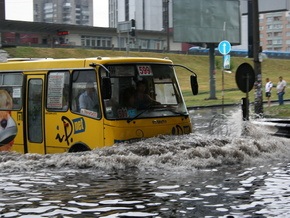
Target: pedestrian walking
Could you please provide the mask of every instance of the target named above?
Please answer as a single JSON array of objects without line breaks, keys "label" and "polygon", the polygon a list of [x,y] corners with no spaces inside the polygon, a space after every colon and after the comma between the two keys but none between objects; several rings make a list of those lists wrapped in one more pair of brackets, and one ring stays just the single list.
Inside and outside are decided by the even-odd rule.
[{"label": "pedestrian walking", "polygon": [[270,97],[271,99],[271,93],[273,85],[269,78],[266,78],[265,93],[265,95],[268,101],[268,107],[270,107],[271,102]]},{"label": "pedestrian walking", "polygon": [[283,105],[284,104],[284,100],[283,97],[285,93],[286,83],[285,79],[284,81],[282,76],[279,77],[279,78],[279,82],[277,84],[277,93],[278,97],[279,105]]}]

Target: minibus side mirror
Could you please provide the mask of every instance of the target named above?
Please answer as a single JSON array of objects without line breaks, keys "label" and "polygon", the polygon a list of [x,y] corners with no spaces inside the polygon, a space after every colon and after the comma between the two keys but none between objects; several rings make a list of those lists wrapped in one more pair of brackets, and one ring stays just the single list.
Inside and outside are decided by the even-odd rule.
[{"label": "minibus side mirror", "polygon": [[195,75],[191,75],[190,80],[191,83],[191,87],[193,95],[197,95],[198,93],[198,86],[197,77]]},{"label": "minibus side mirror", "polygon": [[106,99],[110,99],[112,94],[111,81],[109,77],[103,77],[102,80],[101,84],[101,88],[102,96],[104,100]]}]

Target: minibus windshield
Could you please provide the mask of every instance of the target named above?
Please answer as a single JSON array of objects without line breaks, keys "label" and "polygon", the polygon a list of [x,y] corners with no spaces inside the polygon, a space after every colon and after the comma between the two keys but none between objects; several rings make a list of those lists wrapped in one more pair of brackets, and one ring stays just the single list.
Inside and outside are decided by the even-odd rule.
[{"label": "minibus windshield", "polygon": [[166,64],[155,64],[141,63],[139,64],[107,65],[105,66],[109,71],[109,76],[111,83],[111,95],[109,99],[103,99],[104,105],[105,115],[107,119],[125,119],[130,120],[140,118],[156,117],[173,116],[188,115],[188,113],[178,84],[173,66]]}]

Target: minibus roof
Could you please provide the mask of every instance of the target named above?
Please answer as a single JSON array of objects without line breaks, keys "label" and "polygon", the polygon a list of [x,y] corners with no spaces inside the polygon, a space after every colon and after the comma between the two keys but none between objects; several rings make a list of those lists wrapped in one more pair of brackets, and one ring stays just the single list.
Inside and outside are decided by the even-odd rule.
[{"label": "minibus roof", "polygon": [[89,68],[93,66],[111,64],[118,64],[141,63],[155,63],[168,64],[172,64],[172,61],[167,58],[162,58],[140,57],[93,57],[89,58],[66,58],[62,59],[42,58],[17,58],[7,59],[7,62],[0,63],[0,71],[5,71],[9,70],[18,71],[34,70],[45,69],[62,69],[85,68]]}]

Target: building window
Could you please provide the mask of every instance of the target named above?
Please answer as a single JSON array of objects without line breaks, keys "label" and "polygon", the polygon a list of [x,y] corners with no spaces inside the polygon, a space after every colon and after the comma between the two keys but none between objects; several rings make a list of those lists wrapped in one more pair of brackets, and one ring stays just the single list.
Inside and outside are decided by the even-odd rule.
[{"label": "building window", "polygon": [[81,45],[87,47],[101,47],[108,48],[112,47],[112,37],[107,37],[87,36],[81,36]]},{"label": "building window", "polygon": [[273,17],[267,17],[266,21],[267,19],[267,22],[272,22],[273,21]]},{"label": "building window", "polygon": [[[268,30],[281,29],[283,28],[283,25],[281,24],[276,24],[272,25],[267,25],[267,28]],[[287,26],[288,26],[288,25],[287,24]]]},{"label": "building window", "polygon": [[274,37],[281,37],[282,36],[282,32],[274,32]]},{"label": "building window", "polygon": [[282,40],[280,39],[276,40],[273,40],[272,43],[274,45],[281,45],[282,44]]}]

